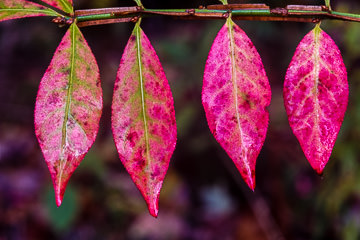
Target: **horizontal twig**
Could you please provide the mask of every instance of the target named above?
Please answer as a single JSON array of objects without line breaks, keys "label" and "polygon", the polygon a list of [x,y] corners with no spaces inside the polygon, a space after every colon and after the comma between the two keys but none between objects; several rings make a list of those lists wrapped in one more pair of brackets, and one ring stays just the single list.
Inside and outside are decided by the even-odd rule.
[{"label": "horizontal twig", "polygon": [[284,8],[271,8],[265,4],[230,4],[228,5],[210,5],[206,7],[201,6],[195,9],[145,9],[138,6],[130,7],[108,8],[81,10],[76,10],[74,17],[80,27],[94,25],[122,22],[136,21],[139,17],[160,16],[168,16],[187,19],[219,19],[226,18],[230,16],[234,19],[239,20],[276,21],[316,22],[329,19],[349,21],[360,22],[360,14],[343,13],[330,10],[329,7],[317,5],[289,5]]}]

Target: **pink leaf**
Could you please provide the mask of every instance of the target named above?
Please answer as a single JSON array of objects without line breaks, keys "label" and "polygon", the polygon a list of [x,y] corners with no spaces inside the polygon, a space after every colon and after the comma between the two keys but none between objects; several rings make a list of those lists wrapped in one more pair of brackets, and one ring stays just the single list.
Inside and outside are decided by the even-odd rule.
[{"label": "pink leaf", "polygon": [[102,109],[102,93],[100,82],[98,67],[94,57],[91,51],[79,29],[75,24],[72,24],[59,45],[48,68],[41,81],[37,97],[35,112],[35,131],[46,162],[50,171],[55,190],[56,202],[58,206],[61,204],[67,183],[70,177],[85,155],[95,140]]},{"label": "pink leaf", "polygon": [[332,39],[317,25],[317,26],[304,37],[298,46],[286,74],[284,86],[284,102],[290,125],[301,146],[306,157],[316,172],[321,174],[330,157],[334,145],[343,120],[347,105],[348,99],[348,86],[346,69],[342,59],[340,51]]},{"label": "pink leaf", "polygon": [[23,0],[1,0],[0,3],[0,21],[27,17],[46,16],[57,16],[58,14],[54,11],[51,9],[49,9],[35,3]]},{"label": "pink leaf", "polygon": [[202,95],[202,100],[210,130],[216,139],[234,162],[248,186],[254,191],[255,186],[255,167],[257,157],[261,149],[266,135],[269,117],[266,108],[270,103],[271,97],[271,92],[267,77],[260,57],[251,41],[243,31],[229,18],[226,23],[219,32],[215,39],[211,49],[206,63],[204,75]]},{"label": "pink leaf", "polygon": [[44,2],[56,8],[68,13],[73,13],[73,1],[71,0],[41,0]]},{"label": "pink leaf", "polygon": [[155,51],[144,33],[137,23],[125,49],[122,57],[115,84],[112,108],[112,123],[113,135],[120,158],[125,167],[146,201],[151,215],[156,217],[158,212],[158,201],[161,188],[165,175],[167,171],[170,159],[175,148],[177,135],[176,125],[172,94],[161,65]]}]

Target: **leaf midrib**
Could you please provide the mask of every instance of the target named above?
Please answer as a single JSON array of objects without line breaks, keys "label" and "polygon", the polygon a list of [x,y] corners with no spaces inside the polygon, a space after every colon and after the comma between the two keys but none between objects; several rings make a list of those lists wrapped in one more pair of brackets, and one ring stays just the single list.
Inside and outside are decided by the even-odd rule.
[{"label": "leaf midrib", "polygon": [[144,82],[142,70],[141,48],[140,37],[141,39],[141,30],[138,22],[135,27],[136,38],[137,52],[137,57],[139,69],[140,92],[141,96],[141,102],[143,115],[144,131],[145,138],[146,158],[147,158],[146,165],[150,165],[149,163],[151,159],[150,160],[149,149],[150,149],[149,144],[148,127],[146,115],[145,93],[144,86]]},{"label": "leaf midrib", "polygon": [[233,25],[231,18],[228,18],[227,22],[228,28],[229,37],[230,43],[231,63],[232,69],[232,75],[231,79],[233,84],[234,96],[235,105],[236,113],[237,125],[240,133],[240,137],[241,145],[242,145],[243,138],[243,134],[240,122],[240,117],[238,109],[239,109],[238,96],[238,91],[236,75],[235,47],[233,31],[232,26],[233,28],[232,23]]},{"label": "leaf midrib", "polygon": [[69,13],[72,13],[73,11],[73,9],[69,2],[65,0],[60,0],[60,1],[63,6],[65,11]]},{"label": "leaf midrib", "polygon": [[315,90],[314,96],[315,94],[315,107],[314,105],[315,113],[315,118],[314,123],[315,127],[318,131],[316,131],[316,146],[320,147],[321,143],[321,142],[319,138],[319,132],[320,132],[319,125],[319,113],[320,115],[319,106],[319,100],[318,91],[319,79],[320,65],[319,67],[320,61],[320,52],[319,54],[320,48],[319,40],[320,36],[320,27],[317,25],[314,30],[314,41],[315,39],[314,48],[314,70],[315,82],[314,86]]},{"label": "leaf midrib", "polygon": [[28,13],[26,12],[33,13],[43,13],[51,16],[55,16],[59,15],[54,11],[49,9],[50,10],[44,9],[33,9],[17,8],[12,8],[10,9],[0,9],[0,12],[21,12]]},{"label": "leaf midrib", "polygon": [[67,137],[67,122],[69,117],[70,111],[71,99],[73,84],[73,80],[74,76],[73,71],[74,71],[75,53],[75,28],[73,24],[70,28],[71,34],[70,32],[71,38],[71,48],[70,67],[70,71],[69,80],[66,98],[65,112],[63,125],[62,128],[62,149],[66,143]]},{"label": "leaf midrib", "polygon": [[75,36],[76,25],[72,24],[70,27],[71,48],[70,67],[70,71],[68,87],[67,91],[65,108],[64,119],[62,129],[61,155],[60,157],[59,172],[58,190],[61,191],[61,182],[62,176],[66,162],[67,159],[64,159],[65,151],[66,151],[67,137],[67,123],[69,119],[70,115],[70,108],[72,95],[73,85],[74,76],[75,54],[75,49],[76,45]]}]

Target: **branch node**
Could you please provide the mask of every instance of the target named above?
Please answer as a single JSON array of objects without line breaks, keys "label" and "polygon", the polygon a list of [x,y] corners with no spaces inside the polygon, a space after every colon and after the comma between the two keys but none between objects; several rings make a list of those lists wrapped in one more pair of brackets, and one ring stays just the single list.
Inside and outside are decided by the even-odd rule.
[{"label": "branch node", "polygon": [[187,9],[186,12],[187,13],[192,16],[193,15],[195,15],[195,9]]},{"label": "branch node", "polygon": [[67,18],[62,16],[58,16],[58,17],[53,18],[51,21],[56,24],[60,27],[65,27],[63,26],[71,25],[74,21],[74,19],[72,18]]},{"label": "branch node", "polygon": [[226,11],[228,12],[222,14],[223,19],[224,18],[228,18],[229,17],[231,12],[230,11]]},{"label": "branch node", "polygon": [[274,14],[282,16],[287,16],[288,14],[288,10],[285,8],[273,8],[275,9],[271,9],[270,12],[272,14]]},{"label": "branch node", "polygon": [[144,10],[143,6],[136,6],[136,11],[138,12],[142,12]]},{"label": "branch node", "polygon": [[322,11],[326,12],[331,13],[331,11],[330,7],[322,5],[321,8]]},{"label": "branch node", "polygon": [[318,23],[322,20],[319,18],[313,18],[312,21],[312,23]]},{"label": "branch node", "polygon": [[133,17],[132,17],[130,21],[134,23],[138,22],[140,18],[139,16],[135,16]]},{"label": "branch node", "polygon": [[74,19],[73,18],[70,18],[66,19],[66,23],[65,21],[66,25],[71,25],[74,21]]}]

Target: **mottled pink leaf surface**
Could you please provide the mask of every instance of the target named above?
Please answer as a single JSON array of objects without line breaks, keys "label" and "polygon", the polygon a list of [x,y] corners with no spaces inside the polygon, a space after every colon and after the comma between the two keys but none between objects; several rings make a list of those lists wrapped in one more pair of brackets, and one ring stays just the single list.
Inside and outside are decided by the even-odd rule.
[{"label": "mottled pink leaf surface", "polygon": [[57,16],[58,14],[54,11],[50,9],[44,7],[35,3],[23,0],[1,0],[0,3],[0,21],[27,17],[46,16]]},{"label": "mottled pink leaf surface", "polygon": [[98,66],[92,53],[83,36],[77,26],[74,23],[66,33],[57,49],[49,66],[41,81],[37,97],[35,111],[35,129],[37,137],[52,178],[55,190],[56,202],[58,206],[61,204],[67,183],[70,177],[85,155],[93,143],[95,139],[97,132],[102,109],[102,93],[100,82]]},{"label": "mottled pink leaf surface", "polygon": [[290,125],[299,142],[306,157],[314,169],[318,174],[322,173],[325,166],[329,159],[339,131],[342,123],[347,106],[348,100],[348,86],[346,69],[342,59],[340,51],[332,39],[317,25],[317,26],[304,37],[298,46],[286,74],[284,86],[284,102]]},{"label": "mottled pink leaf surface", "polygon": [[245,181],[253,191],[255,187],[255,170],[256,160],[264,142],[267,130],[269,117],[268,112],[265,108],[270,104],[271,96],[271,92],[268,80],[260,57],[252,42],[242,30],[229,18],[226,23],[219,32],[214,41],[212,46],[206,63],[204,75],[202,95],[202,100],[210,130],[216,139],[225,150],[235,164]]},{"label": "mottled pink leaf surface", "polygon": [[40,0],[48,4],[65,12],[69,13],[73,13],[73,1],[71,0]]},{"label": "mottled pink leaf surface", "polygon": [[112,123],[113,135],[120,158],[125,167],[138,188],[146,200],[151,215],[157,216],[158,210],[158,201],[161,188],[164,178],[168,168],[169,162],[176,145],[177,132],[173,101],[171,91],[163,70],[155,51],[151,45],[147,37],[137,23],[128,42],[123,54],[115,83],[112,110]]}]

